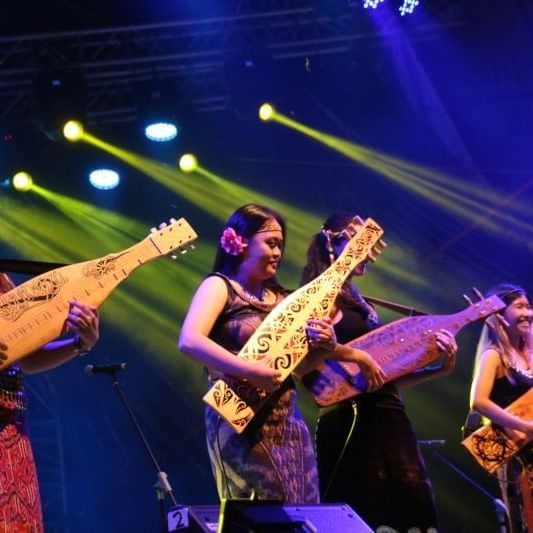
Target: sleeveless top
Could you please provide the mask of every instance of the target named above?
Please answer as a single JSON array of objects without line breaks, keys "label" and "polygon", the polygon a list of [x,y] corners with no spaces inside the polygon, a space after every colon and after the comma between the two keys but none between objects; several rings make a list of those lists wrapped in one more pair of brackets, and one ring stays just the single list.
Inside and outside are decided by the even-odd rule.
[{"label": "sleeveless top", "polygon": [[[208,337],[229,351],[237,355],[241,349],[270,312],[285,296],[286,292],[276,292],[276,300],[272,303],[266,303],[248,294],[232,283],[228,277],[215,271],[209,275],[221,278],[225,282],[228,292],[228,298],[222,311],[216,321]],[[220,378],[223,374],[207,369],[211,381]]]},{"label": "sleeveless top", "polygon": [[[297,406],[295,384],[290,376],[269,398],[243,433],[237,433],[209,406],[205,412],[207,446],[220,498],[249,498],[254,494],[259,499],[280,500],[287,503],[318,503],[318,480],[314,450],[308,428]],[[228,292],[228,298],[225,306],[209,335],[211,339],[236,354],[260,325],[266,316],[285,295],[279,290],[276,302],[268,304],[250,296],[232,284],[226,276],[214,273],[225,281]],[[210,375],[211,380],[221,376],[211,370]]]},{"label": "sleeveless top", "polygon": [[215,323],[209,336],[213,340],[220,344],[233,353],[237,354],[259,325],[269,313],[285,296],[286,292],[275,293],[277,297],[275,303],[266,303],[248,294],[237,286],[232,284],[229,278],[222,274],[216,272],[209,275],[221,278],[225,283],[228,290],[228,298],[223,310]]},{"label": "sleeveless top", "polygon": [[509,376],[505,375],[494,380],[494,384],[489,398],[504,409],[533,387],[533,376],[513,367],[508,367]]}]

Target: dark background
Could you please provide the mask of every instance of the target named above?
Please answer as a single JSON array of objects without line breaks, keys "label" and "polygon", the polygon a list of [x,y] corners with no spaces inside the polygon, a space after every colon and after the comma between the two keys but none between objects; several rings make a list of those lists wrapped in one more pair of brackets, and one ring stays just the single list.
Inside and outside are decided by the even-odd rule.
[{"label": "dark background", "polygon": [[[389,247],[361,283],[364,292],[441,314],[463,309],[462,295],[474,285],[483,290],[504,279],[530,287],[533,90],[532,3],[526,0],[495,3],[426,0],[411,17],[399,17],[393,0],[372,11],[353,1],[105,1],[57,1],[20,2],[7,8],[0,21],[0,179],[7,180],[15,168],[29,170],[39,186],[55,195],[15,193],[6,181],[1,189],[0,257],[75,263],[121,250],[145,237],[149,227],[173,216],[184,216],[200,235],[196,250],[174,264],[164,258],[135,272],[102,307],[102,340],[89,357],[27,380],[30,397],[29,419],[38,466],[47,532],[143,532],[160,530],[154,471],[110,382],[105,376],[86,377],[82,370],[87,363],[126,361],[120,381],[181,504],[215,504],[217,500],[205,449],[201,398],[205,386],[201,369],[181,355],[175,345],[181,320],[195,286],[210,268],[222,221],[239,205],[252,200],[276,202],[291,223],[282,281],[296,287],[307,239],[329,213],[343,210],[373,217],[384,227]],[[496,481],[480,470],[460,446],[460,429],[467,412],[469,384],[479,323],[460,332],[458,366],[453,376],[405,391],[405,402],[420,439],[445,439],[445,448],[423,450],[434,483],[443,532],[485,532],[498,530],[491,500],[437,456],[437,452],[496,497]],[[299,132],[257,119],[257,106],[266,99],[297,122],[422,168],[388,173],[356,162]],[[141,170],[86,144],[68,144],[53,133],[52,117],[82,109],[89,132],[118,147],[153,160],[157,166]],[[181,126],[178,138],[167,146],[150,144],[142,135],[143,104],[147,90],[158,83]],[[94,191],[87,183],[87,169],[105,161],[121,172],[121,186],[112,192]],[[222,186],[203,174],[182,175],[175,168],[178,156],[192,150],[203,166],[222,180]],[[312,428],[316,408],[302,390],[301,402]],[[62,92],[42,92],[51,77],[63,80]],[[176,181],[165,187],[153,177],[167,168]],[[398,317],[384,311],[385,321]]]}]

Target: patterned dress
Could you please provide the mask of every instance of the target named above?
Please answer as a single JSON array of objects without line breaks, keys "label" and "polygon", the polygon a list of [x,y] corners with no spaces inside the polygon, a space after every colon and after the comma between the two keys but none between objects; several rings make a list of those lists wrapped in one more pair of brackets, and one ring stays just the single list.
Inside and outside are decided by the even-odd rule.
[{"label": "patterned dress", "polygon": [[22,381],[22,372],[18,366],[14,365],[0,373],[0,533],[41,533],[43,529],[38,482],[30,441],[25,428],[23,417],[25,406],[25,400]]},{"label": "patterned dress", "polygon": [[[0,372],[0,533],[39,533],[43,532],[42,516],[37,475],[30,442],[24,423],[24,415],[26,400],[23,388],[23,382],[22,371],[18,365],[13,365],[7,369]],[[13,284],[5,274],[0,272],[0,295],[13,288]]]},{"label": "patterned dress", "polygon": [[[381,526],[387,526],[401,533],[413,530],[424,532],[438,525],[432,489],[415,435],[394,382],[388,382],[378,391],[362,394],[321,411],[316,434],[320,490],[324,502],[346,502],[375,530]],[[345,343],[368,332],[374,325],[369,323],[366,311],[356,306],[342,305],[343,318],[335,327],[338,343]]]},{"label": "patterned dress", "polygon": [[[511,533],[525,533],[533,531],[533,444],[529,444],[514,458],[496,472],[503,498],[507,506]],[[512,367],[508,367],[508,375],[496,379],[489,398],[501,407],[505,408],[533,387],[533,375],[523,372]]]},{"label": "patterned dress", "polygon": [[[263,407],[244,431],[239,435],[213,410],[208,407],[205,414],[208,451],[220,498],[250,498],[279,500],[288,503],[318,503],[318,479],[313,447],[308,428],[296,405],[296,391],[292,379],[288,379]],[[228,300],[210,335],[212,339],[236,355],[274,306],[265,304],[237,290],[226,277],[215,273],[224,280],[228,289]],[[284,295],[280,294],[278,300],[282,299]]]}]

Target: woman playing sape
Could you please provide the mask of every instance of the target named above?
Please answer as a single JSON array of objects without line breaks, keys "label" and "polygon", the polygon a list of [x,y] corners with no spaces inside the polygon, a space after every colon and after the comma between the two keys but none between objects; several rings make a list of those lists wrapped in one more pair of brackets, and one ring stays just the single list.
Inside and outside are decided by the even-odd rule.
[{"label": "woman playing sape", "polygon": [[[494,317],[489,318],[484,326],[479,340],[471,392],[471,407],[489,421],[502,428],[519,431],[526,435],[529,440],[533,439],[533,420],[523,420],[504,409],[533,387],[533,337],[532,326],[533,314],[530,295],[521,287],[510,283],[505,283],[487,291],[487,295],[496,294],[508,305],[503,312],[503,320],[498,320]],[[530,443],[516,456],[497,471],[501,492],[507,508],[511,533],[533,531],[533,445]]]},{"label": "woman playing sape", "polygon": [[[387,376],[367,352],[344,347],[346,359],[356,362],[367,379],[368,386],[365,393],[321,410],[316,433],[316,441],[321,495],[324,502],[347,502],[374,529],[384,526],[403,533],[413,527],[425,531],[438,525],[432,489],[412,426],[407,416],[398,389],[398,385],[411,385],[433,377],[450,373],[454,367],[457,348],[454,338],[448,331],[436,331],[436,340],[444,355],[442,367],[414,373],[394,382],[385,383]],[[337,299],[332,318],[337,339],[340,344],[347,343],[377,327],[380,322],[374,308],[362,297],[352,278],[365,274],[367,264],[363,263],[356,267]],[[349,239],[349,229],[355,217],[347,214],[334,214],[326,220],[321,231],[313,237],[308,250],[307,261],[302,277],[302,283],[306,283],[318,276],[332,264],[342,251]]]},{"label": "woman playing sape", "polygon": [[[245,498],[272,499],[292,503],[317,503],[319,498],[316,463],[311,439],[306,425],[296,405],[296,391],[292,378],[280,382],[280,372],[268,366],[268,360],[250,361],[235,356],[268,314],[288,294],[276,279],[285,244],[285,222],[278,213],[267,207],[255,204],[248,204],[236,210],[224,226],[212,273],[200,285],[194,295],[181,330],[179,347],[188,356],[207,367],[210,383],[226,375],[243,379],[254,387],[271,392],[271,397],[244,431],[238,435],[212,408],[206,407],[205,417],[208,450],[219,496],[223,498]],[[308,332],[317,349],[331,349],[333,344],[332,329],[323,321],[309,321]]]}]

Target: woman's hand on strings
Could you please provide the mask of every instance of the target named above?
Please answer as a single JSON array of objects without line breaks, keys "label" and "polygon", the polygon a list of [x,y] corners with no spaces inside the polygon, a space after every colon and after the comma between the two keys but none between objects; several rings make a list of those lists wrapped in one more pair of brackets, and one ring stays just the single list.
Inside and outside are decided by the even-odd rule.
[{"label": "woman's hand on strings", "polygon": [[445,373],[449,374],[453,371],[455,367],[458,348],[455,338],[452,333],[445,329],[441,329],[435,333],[436,343],[443,355],[441,367]]},{"label": "woman's hand on strings", "polygon": [[384,385],[387,375],[378,363],[374,360],[370,354],[362,350],[354,350],[354,361],[356,362],[367,382],[367,392],[375,391],[379,389]]},{"label": "woman's hand on strings", "polygon": [[337,341],[334,329],[330,317],[326,317],[321,319],[311,319],[307,320],[307,325],[305,330],[310,349],[323,351],[324,353],[328,353],[334,351]]}]

